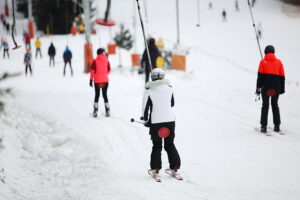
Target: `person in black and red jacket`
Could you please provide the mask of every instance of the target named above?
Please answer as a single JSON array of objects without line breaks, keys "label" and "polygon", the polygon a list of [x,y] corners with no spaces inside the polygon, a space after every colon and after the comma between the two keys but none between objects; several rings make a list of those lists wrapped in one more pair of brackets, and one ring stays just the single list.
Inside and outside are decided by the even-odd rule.
[{"label": "person in black and red jacket", "polygon": [[265,57],[260,62],[258,73],[256,95],[261,93],[263,104],[262,102],[261,119],[261,132],[263,133],[267,132],[268,115],[269,105],[269,100],[271,97],[271,103],[273,114],[274,131],[279,133],[281,124],[280,113],[278,103],[279,95],[285,93],[285,77],[284,68],[281,60],[277,59],[275,55],[275,49],[272,45],[268,45],[265,49]]}]

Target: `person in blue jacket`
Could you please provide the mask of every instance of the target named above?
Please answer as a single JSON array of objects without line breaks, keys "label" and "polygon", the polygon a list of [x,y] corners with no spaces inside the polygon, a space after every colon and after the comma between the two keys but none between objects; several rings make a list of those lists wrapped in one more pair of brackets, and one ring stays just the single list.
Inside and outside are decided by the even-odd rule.
[{"label": "person in blue jacket", "polygon": [[64,64],[65,62],[64,67],[63,76],[65,76],[66,68],[67,63],[69,63],[70,68],[71,72],[71,76],[73,76],[73,71],[71,63],[72,56],[72,52],[71,51],[68,47],[67,45],[66,48],[63,54]]}]

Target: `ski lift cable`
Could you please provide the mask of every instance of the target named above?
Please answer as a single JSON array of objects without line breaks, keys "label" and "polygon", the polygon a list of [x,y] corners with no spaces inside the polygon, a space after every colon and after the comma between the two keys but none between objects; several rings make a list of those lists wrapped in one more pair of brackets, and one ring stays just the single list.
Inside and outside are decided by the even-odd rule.
[{"label": "ski lift cable", "polygon": [[111,0],[107,0],[107,5],[105,13],[104,22],[107,22],[108,20],[109,14],[110,14]]},{"label": "ski lift cable", "polygon": [[150,67],[150,73],[152,70],[152,64],[149,51],[148,44],[146,38],[144,26],[140,10],[139,0],[136,0],[137,4],[137,5],[139,16],[140,21],[143,34],[144,41],[146,49],[147,55],[149,61]]},{"label": "ski lift cable", "polygon": [[253,24],[254,29],[256,37],[256,38],[258,45],[261,58],[262,60],[263,58],[263,57],[260,44],[259,39],[256,28],[256,25],[255,24],[253,15],[250,3],[250,0],[248,0],[248,5],[251,17]]},{"label": "ski lift cable", "polygon": [[14,0],[12,0],[12,4],[13,14],[13,19],[12,30],[12,34],[11,32],[12,37],[15,47],[14,46],[13,50],[20,48],[21,46],[18,45],[16,41],[14,36],[15,28],[15,22],[16,24],[15,19],[15,11],[14,4]]},{"label": "ski lift cable", "polygon": [[197,0],[197,25],[200,25],[200,0]]}]

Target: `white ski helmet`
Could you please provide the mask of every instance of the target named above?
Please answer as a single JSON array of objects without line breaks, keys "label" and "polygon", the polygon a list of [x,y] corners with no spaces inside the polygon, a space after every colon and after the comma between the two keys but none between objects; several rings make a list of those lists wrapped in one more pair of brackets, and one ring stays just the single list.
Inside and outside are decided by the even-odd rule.
[{"label": "white ski helmet", "polygon": [[152,81],[164,79],[165,77],[165,72],[160,68],[156,68],[154,69],[153,69],[151,73],[151,77]]}]

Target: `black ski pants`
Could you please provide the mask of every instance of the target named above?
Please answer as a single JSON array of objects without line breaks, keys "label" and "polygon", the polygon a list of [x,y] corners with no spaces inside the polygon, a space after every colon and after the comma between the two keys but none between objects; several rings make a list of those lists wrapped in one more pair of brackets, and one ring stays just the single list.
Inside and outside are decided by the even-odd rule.
[{"label": "black ski pants", "polygon": [[[100,88],[98,87],[98,83],[94,83],[95,93],[95,97],[94,102],[97,103],[98,103],[100,95]],[[109,83],[106,83],[104,88],[102,88],[102,91],[105,104],[106,103],[108,103],[108,101],[107,92]]]},{"label": "black ski pants", "polygon": [[27,72],[29,68],[30,74],[32,74],[32,72],[31,65],[26,65],[25,68],[25,73],[27,76]]},{"label": "black ski pants", "polygon": [[38,53],[42,59],[42,55],[41,50],[42,49],[38,48],[36,50],[36,56],[35,56],[37,59]]},{"label": "black ski pants", "polygon": [[54,56],[50,55],[52,56],[48,56],[50,57],[49,65],[50,67],[52,62],[53,66],[55,66],[55,63]]},{"label": "black ski pants", "polygon": [[73,70],[71,65],[71,61],[65,61],[64,69],[63,74],[65,77],[66,67],[68,62],[70,67],[72,77],[73,75]]},{"label": "black ski pants", "polygon": [[153,145],[152,149],[150,165],[151,169],[161,169],[162,167],[161,157],[162,145],[162,141],[163,139],[159,137],[158,132],[160,128],[165,127],[169,129],[170,131],[170,135],[166,138],[164,138],[164,148],[166,151],[168,156],[169,164],[169,168],[172,169],[179,169],[181,164],[181,162],[180,157],[176,148],[174,144],[175,132],[175,122],[168,122],[166,123],[151,124],[150,127],[150,133]]},{"label": "black ski pants", "polygon": [[9,58],[9,50],[8,49],[4,49],[3,52],[3,58],[5,58],[6,53],[8,58]]},{"label": "black ski pants", "polygon": [[275,96],[269,97],[271,96],[267,96],[266,91],[262,91],[262,101],[261,118],[261,122],[260,122],[262,126],[267,126],[268,122],[268,117],[269,103],[270,97],[271,99],[271,103],[273,115],[273,121],[274,125],[279,125],[281,124],[279,107],[278,105],[279,93],[277,92]]}]

